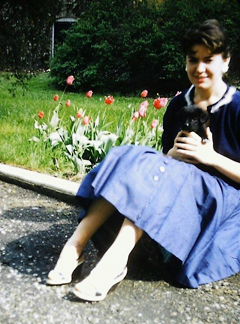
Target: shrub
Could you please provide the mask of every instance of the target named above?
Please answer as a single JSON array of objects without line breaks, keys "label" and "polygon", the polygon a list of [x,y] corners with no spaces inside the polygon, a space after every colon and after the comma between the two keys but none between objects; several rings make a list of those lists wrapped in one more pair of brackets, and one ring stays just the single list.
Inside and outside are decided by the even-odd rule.
[{"label": "shrub", "polygon": [[77,22],[67,33],[65,43],[59,47],[51,64],[51,74],[54,78],[57,85],[63,86],[62,80],[69,74],[74,74],[77,80],[74,87],[84,91],[92,87],[95,91],[133,93],[144,88],[151,89],[154,96],[157,92],[163,95],[173,93],[187,85],[187,80],[184,68],[184,59],[181,48],[181,39],[184,33],[194,24],[210,18],[217,18],[228,31],[234,54],[233,62],[239,61],[239,50],[240,20],[240,14],[237,1],[217,0],[210,1],[182,0],[167,0],[163,2],[146,0],[131,2],[116,0],[94,1],[87,12],[82,13]]},{"label": "shrub", "polygon": [[74,86],[83,90],[90,88],[100,91],[123,91],[127,89],[133,91],[137,89],[146,88],[146,83],[150,89],[150,83],[154,84],[156,80],[153,80],[155,71],[159,69],[156,65],[162,35],[159,29],[160,17],[154,7],[147,5],[145,0],[139,6],[134,8],[131,4],[122,7],[118,5],[119,1],[114,1],[106,0],[106,1],[94,3],[88,12],[83,13],[78,21],[72,28],[67,35],[65,43],[59,48],[51,65],[51,75],[55,77],[56,83],[62,85],[62,80],[69,71],[76,76],[77,81]]}]

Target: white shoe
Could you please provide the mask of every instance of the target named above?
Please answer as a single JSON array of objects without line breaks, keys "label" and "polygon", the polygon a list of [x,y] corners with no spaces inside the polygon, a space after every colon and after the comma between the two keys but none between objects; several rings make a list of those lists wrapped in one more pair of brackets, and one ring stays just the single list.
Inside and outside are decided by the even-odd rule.
[{"label": "white shoe", "polygon": [[123,280],[127,273],[127,267],[125,267],[122,272],[111,280],[108,277],[108,282],[96,282],[96,278],[93,278],[92,271],[89,276],[79,283],[74,287],[73,292],[75,295],[81,299],[89,301],[100,301],[104,299],[107,295],[109,291],[112,287],[118,283]]},{"label": "white shoe", "polygon": [[58,270],[58,267],[57,267],[49,272],[48,277],[48,278],[46,281],[47,285],[62,285],[70,283],[72,280],[72,275],[75,269],[79,266],[84,262],[84,254],[81,254],[81,255],[72,265],[71,269],[69,269],[69,265],[67,269]]}]

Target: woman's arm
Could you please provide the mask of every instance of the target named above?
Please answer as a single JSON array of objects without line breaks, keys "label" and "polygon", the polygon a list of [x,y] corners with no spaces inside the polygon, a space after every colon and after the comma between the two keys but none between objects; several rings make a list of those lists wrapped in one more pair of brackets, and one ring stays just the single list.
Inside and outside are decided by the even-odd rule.
[{"label": "woman's arm", "polygon": [[238,183],[240,183],[240,163],[239,163],[228,158],[224,156],[217,153],[216,152],[217,156],[215,162],[212,166],[220,172],[229,178]]},{"label": "woman's arm", "polygon": [[[208,166],[211,166],[230,179],[240,184],[240,163],[232,160],[216,152],[213,147],[212,135],[209,128],[207,128],[207,133],[208,141],[205,143],[203,143],[200,137],[196,133],[192,132],[191,133],[179,132],[175,140],[173,148],[166,154],[171,156],[176,159],[193,164],[197,164],[201,163]],[[180,136],[184,134],[184,137]]]}]

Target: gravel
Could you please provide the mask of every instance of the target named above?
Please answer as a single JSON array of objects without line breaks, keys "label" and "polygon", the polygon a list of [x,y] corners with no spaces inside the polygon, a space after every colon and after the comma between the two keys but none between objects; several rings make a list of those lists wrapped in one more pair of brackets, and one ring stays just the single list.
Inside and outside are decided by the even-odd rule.
[{"label": "gravel", "polygon": [[[49,324],[53,323],[82,324],[94,323],[109,324],[119,323],[124,324],[138,323],[145,324],[204,324],[208,323],[213,324],[239,324],[240,313],[239,282],[240,274],[215,283],[204,285],[197,289],[186,289],[178,287],[165,277],[162,270],[148,261],[143,262],[133,255],[130,261],[128,275],[114,291],[110,292],[105,301],[92,303],[82,301],[72,294],[71,289],[75,284],[55,287],[50,287],[45,284],[45,278],[54,265],[62,246],[74,229],[77,223],[77,218],[80,208],[26,189],[0,181],[0,310],[0,323],[13,324]],[[86,260],[81,273],[76,274],[76,281],[86,276],[94,266],[97,261],[97,253],[90,241],[86,249]]]}]

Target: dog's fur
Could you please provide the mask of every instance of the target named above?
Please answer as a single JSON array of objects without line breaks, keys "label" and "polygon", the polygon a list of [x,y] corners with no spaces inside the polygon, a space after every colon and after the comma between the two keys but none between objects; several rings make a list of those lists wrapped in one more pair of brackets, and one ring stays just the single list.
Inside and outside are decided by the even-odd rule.
[{"label": "dog's fur", "polygon": [[182,130],[188,132],[194,132],[198,134],[202,139],[203,142],[207,141],[206,131],[207,123],[209,119],[209,116],[207,111],[205,111],[196,105],[190,105],[182,108],[177,115],[177,118],[180,123],[180,130]]}]

